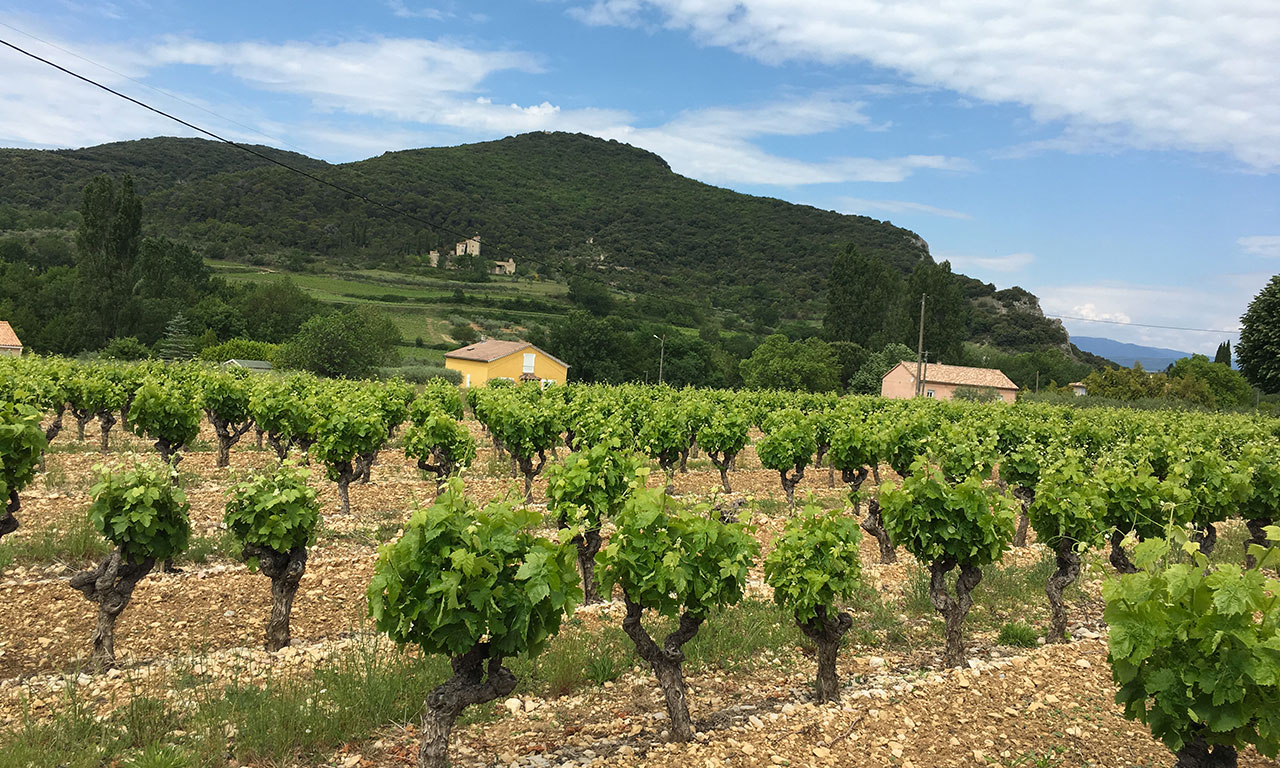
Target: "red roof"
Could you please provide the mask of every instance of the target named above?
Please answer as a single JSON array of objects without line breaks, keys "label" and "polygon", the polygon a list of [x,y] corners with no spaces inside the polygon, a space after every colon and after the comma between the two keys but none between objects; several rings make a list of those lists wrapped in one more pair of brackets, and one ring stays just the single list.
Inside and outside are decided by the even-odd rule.
[{"label": "red roof", "polygon": [[21,349],[23,345],[9,323],[5,321],[0,320],[0,348],[14,348]]}]

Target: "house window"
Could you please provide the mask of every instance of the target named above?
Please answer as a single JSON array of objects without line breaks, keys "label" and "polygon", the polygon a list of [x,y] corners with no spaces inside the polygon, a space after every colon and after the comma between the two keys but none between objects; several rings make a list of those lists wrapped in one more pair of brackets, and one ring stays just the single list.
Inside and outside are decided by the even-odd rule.
[{"label": "house window", "polygon": [[523,373],[533,373],[536,354],[534,353],[525,353],[523,356]]},{"label": "house window", "polygon": [[927,390],[926,391],[926,397],[931,398],[935,398],[935,390],[929,389]]}]

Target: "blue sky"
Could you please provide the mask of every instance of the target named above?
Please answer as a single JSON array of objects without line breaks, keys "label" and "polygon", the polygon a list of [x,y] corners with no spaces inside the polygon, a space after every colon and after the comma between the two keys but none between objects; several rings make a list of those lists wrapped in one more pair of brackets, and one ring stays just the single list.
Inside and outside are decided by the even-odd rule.
[{"label": "blue sky", "polygon": [[[0,3],[0,36],[236,140],[263,142],[341,163],[397,149],[487,140],[532,130],[569,130],[622,140],[659,153],[681,174],[728,188],[892,221],[917,232],[956,269],[1004,287],[1019,284],[1040,296],[1047,314],[1197,328],[1233,330],[1248,300],[1280,267],[1280,4],[1262,2],[1017,0],[539,0],[506,3],[408,0],[291,3],[25,0]],[[190,132],[6,50],[0,50],[0,146],[77,147],[115,140]],[[1066,320],[1070,332],[1209,353],[1228,335]]]}]

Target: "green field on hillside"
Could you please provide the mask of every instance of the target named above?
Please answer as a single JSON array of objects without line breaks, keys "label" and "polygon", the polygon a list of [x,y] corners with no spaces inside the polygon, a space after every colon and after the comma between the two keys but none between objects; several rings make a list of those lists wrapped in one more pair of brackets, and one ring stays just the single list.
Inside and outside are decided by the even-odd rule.
[{"label": "green field on hillside", "polygon": [[[486,305],[490,303],[522,298],[544,301],[568,311],[567,286],[558,282],[496,277],[489,282],[477,283],[427,277],[384,270],[355,270],[327,273],[299,273],[267,268],[248,267],[236,262],[207,260],[215,275],[233,284],[259,283],[288,279],[319,301],[334,305],[367,304],[376,306],[396,323],[405,341],[401,349],[403,358],[438,364],[442,363],[442,351],[416,346],[419,338],[425,347],[453,341],[448,335],[449,326],[458,321],[467,321],[487,335],[519,334],[532,323],[547,324],[563,312],[533,311]],[[467,303],[449,300],[460,289],[467,298]]]}]

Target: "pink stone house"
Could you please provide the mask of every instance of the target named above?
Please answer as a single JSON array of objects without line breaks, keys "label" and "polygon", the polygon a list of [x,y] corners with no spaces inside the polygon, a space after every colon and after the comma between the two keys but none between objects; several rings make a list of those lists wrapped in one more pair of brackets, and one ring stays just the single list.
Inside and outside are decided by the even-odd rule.
[{"label": "pink stone house", "polygon": [[[1004,402],[1015,402],[1018,387],[1000,370],[930,363],[924,365],[924,397],[951,400],[958,387],[965,387],[995,390]],[[910,399],[916,395],[917,362],[902,361],[882,377],[881,396],[898,399]]]},{"label": "pink stone house", "polygon": [[17,356],[21,356],[23,349],[23,345],[9,323],[0,319],[0,355]]}]

